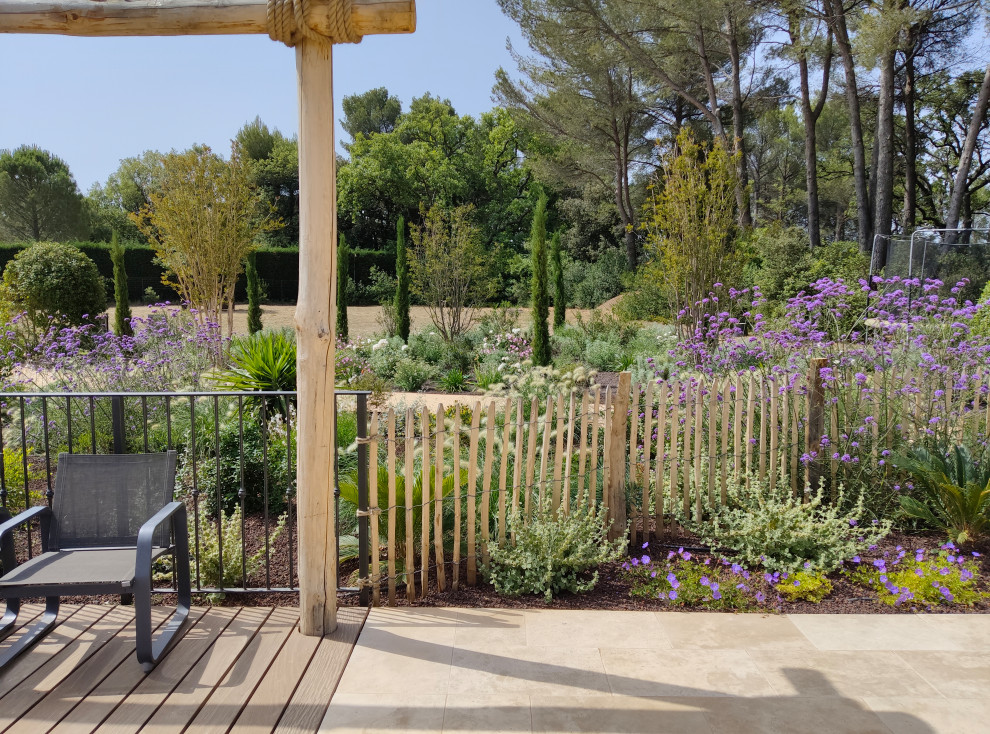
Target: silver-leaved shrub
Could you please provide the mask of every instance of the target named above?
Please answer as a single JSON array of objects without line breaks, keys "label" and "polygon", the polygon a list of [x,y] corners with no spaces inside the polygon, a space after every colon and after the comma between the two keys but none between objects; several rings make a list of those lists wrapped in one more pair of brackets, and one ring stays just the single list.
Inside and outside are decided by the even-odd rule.
[{"label": "silver-leaved shrub", "polygon": [[801,569],[827,573],[839,567],[846,560],[876,544],[891,531],[890,520],[863,521],[865,512],[863,496],[849,497],[841,485],[833,501],[825,501],[823,487],[815,491],[806,485],[803,495],[794,496],[788,476],[781,475],[772,489],[768,477],[762,481],[756,476],[730,476],[727,504],[708,508],[707,518],[692,526],[704,542],[712,547],[727,550],[741,563],[752,566],[760,564],[767,570],[793,573]]},{"label": "silver-leaved shrub", "polygon": [[547,602],[561,592],[579,593],[594,588],[599,578],[598,569],[600,565],[620,559],[626,550],[626,538],[610,541],[607,536],[609,523],[605,506],[597,510],[582,501],[568,513],[553,508],[548,496],[536,503],[531,517],[527,518],[516,511],[509,518],[510,539],[503,544],[493,543],[490,547],[490,565],[489,579],[499,593],[510,596],[526,594],[542,594]]}]

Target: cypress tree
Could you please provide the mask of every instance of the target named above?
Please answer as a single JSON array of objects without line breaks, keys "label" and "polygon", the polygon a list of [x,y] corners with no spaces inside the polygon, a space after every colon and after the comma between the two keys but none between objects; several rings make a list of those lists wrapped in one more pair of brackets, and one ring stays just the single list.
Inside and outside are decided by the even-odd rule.
[{"label": "cypress tree", "polygon": [[554,233],[551,240],[550,253],[553,271],[554,285],[554,316],[553,323],[555,331],[565,323],[566,309],[566,298],[564,286],[564,275],[562,266],[561,237],[559,231]]},{"label": "cypress tree", "polygon": [[125,248],[119,243],[116,231],[112,233],[110,252],[113,268],[114,292],[115,301],[114,332],[118,336],[129,336],[133,333],[130,321],[131,317],[126,270],[125,269]]},{"label": "cypress tree", "polygon": [[405,239],[405,218],[400,216],[397,226],[396,257],[396,264],[397,284],[394,299],[394,305],[397,333],[404,341],[408,341],[410,329],[409,271]]},{"label": "cypress tree", "polygon": [[342,234],[339,238],[337,257],[336,330],[336,335],[338,339],[348,340],[347,298],[348,268],[349,253],[345,239]]},{"label": "cypress tree", "polygon": [[247,256],[246,269],[246,286],[248,302],[247,323],[249,334],[253,334],[259,332],[263,329],[261,303],[261,284],[257,269],[256,252],[252,252]]},{"label": "cypress tree", "polygon": [[542,366],[549,365],[551,360],[551,352],[549,332],[549,296],[548,257],[546,235],[546,215],[547,197],[542,195],[538,202],[533,221],[531,233],[532,280],[533,364]]}]

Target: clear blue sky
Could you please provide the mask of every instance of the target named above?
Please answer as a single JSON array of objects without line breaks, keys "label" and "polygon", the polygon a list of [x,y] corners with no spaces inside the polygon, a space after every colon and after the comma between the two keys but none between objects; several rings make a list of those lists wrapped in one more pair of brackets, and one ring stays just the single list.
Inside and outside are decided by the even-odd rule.
[{"label": "clear blue sky", "polygon": [[[201,142],[226,155],[230,139],[244,123],[260,115],[263,121],[291,135],[297,132],[296,74],[293,51],[262,36],[239,36],[99,39],[0,34],[0,69],[4,69],[3,111],[0,115],[0,149],[35,143],[67,161],[83,193],[117,169],[119,160],[149,150],[184,149]],[[516,48],[525,47],[516,26],[499,11],[496,0],[417,0],[418,30],[410,36],[368,36],[361,44],[335,46],[334,70],[338,120],[342,97],[383,85],[402,100],[405,110],[412,98],[428,92],[450,99],[459,113],[476,115],[490,109],[494,71],[500,66],[515,69],[504,44],[510,35]]]}]

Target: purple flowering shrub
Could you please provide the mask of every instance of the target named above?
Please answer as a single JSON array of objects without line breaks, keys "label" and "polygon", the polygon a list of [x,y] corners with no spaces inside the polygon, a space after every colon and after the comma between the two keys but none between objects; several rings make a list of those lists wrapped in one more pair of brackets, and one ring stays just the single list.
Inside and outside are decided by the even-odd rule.
[{"label": "purple flowering shrub", "polygon": [[909,550],[897,545],[893,552],[886,551],[872,558],[856,556],[845,564],[845,573],[853,581],[869,587],[876,592],[880,601],[893,606],[904,605],[911,608],[955,605],[970,606],[990,597],[980,580],[977,559],[981,555],[976,552],[965,554],[949,541],[933,553],[921,548]]},{"label": "purple flowering shrub", "polygon": [[690,551],[683,548],[668,552],[666,558],[655,560],[645,553],[648,544],[643,544],[644,554],[624,562],[622,566],[631,580],[631,596],[645,598],[658,598],[672,605],[695,607],[717,610],[752,610],[765,605],[776,598],[768,581],[760,574],[753,573],[739,564],[707,557],[703,559],[693,557]]}]

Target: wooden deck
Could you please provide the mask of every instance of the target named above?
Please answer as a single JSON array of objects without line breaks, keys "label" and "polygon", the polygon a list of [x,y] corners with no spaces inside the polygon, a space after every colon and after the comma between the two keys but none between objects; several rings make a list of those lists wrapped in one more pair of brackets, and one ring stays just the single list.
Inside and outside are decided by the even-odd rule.
[{"label": "wooden deck", "polygon": [[[297,630],[298,609],[279,607],[214,607],[193,609],[183,637],[151,674],[143,675],[134,653],[133,608],[124,606],[67,605],[62,608],[60,625],[0,674],[0,732],[67,733],[181,732],[187,730],[202,734],[218,732],[315,732],[319,727],[366,616],[365,608],[340,608],[338,631],[323,639],[301,636]],[[41,605],[27,605],[20,618],[25,624],[42,611]],[[155,610],[160,624],[169,610]]]}]

